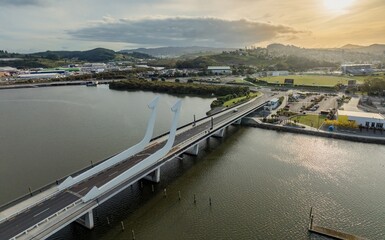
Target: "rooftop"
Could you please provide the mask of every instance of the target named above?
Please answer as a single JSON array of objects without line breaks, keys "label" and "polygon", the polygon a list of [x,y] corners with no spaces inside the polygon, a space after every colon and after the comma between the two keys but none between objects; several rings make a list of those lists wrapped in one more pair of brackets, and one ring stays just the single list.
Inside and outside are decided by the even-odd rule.
[{"label": "rooftop", "polygon": [[208,66],[208,70],[229,70],[232,69],[228,66]]},{"label": "rooftop", "polygon": [[385,119],[385,118],[382,114],[378,113],[362,112],[350,111],[338,110],[338,115],[342,115],[354,117],[368,118],[377,119]]},{"label": "rooftop", "polygon": [[372,65],[370,64],[343,64],[340,66],[344,67],[348,67],[353,66],[351,67],[365,66],[369,67]]}]

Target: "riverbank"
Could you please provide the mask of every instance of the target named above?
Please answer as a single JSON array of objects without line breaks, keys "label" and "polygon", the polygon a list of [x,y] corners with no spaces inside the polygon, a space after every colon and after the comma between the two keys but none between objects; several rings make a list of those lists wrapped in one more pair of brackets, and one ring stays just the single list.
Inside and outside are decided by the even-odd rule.
[{"label": "riverbank", "polygon": [[286,132],[303,134],[323,137],[330,138],[346,140],[350,141],[368,143],[381,144],[385,145],[385,134],[383,137],[365,136],[350,134],[326,131],[308,127],[296,127],[286,126],[274,124],[264,123],[259,120],[255,118],[245,118],[241,121],[243,125],[254,127],[271,130],[282,131]]},{"label": "riverbank", "polygon": [[[66,86],[86,85],[90,80],[85,81],[81,80],[78,81],[68,81],[48,82],[37,83],[21,84],[1,85],[0,86],[0,90],[13,89],[30,88],[47,87]],[[117,80],[98,80],[98,84],[108,84],[115,81]]]}]

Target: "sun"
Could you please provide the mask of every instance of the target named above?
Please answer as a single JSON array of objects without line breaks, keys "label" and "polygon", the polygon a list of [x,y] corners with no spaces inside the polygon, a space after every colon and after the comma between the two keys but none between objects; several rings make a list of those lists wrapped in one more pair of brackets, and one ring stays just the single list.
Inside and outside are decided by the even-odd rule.
[{"label": "sun", "polygon": [[344,11],[352,5],[355,0],[323,0],[325,7],[329,10],[338,12],[342,12]]}]

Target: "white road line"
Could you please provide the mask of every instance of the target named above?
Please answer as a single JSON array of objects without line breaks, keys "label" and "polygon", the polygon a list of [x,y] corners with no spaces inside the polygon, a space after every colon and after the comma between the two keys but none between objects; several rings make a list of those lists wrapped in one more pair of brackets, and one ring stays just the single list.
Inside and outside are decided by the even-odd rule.
[{"label": "white road line", "polygon": [[49,208],[46,209],[35,215],[32,217],[35,217],[49,210]]},{"label": "white road line", "polygon": [[115,171],[115,172],[109,175],[110,176],[114,175],[118,173],[118,171]]},{"label": "white road line", "polygon": [[89,187],[86,187],[77,192],[79,194],[81,192],[82,192],[88,188]]}]

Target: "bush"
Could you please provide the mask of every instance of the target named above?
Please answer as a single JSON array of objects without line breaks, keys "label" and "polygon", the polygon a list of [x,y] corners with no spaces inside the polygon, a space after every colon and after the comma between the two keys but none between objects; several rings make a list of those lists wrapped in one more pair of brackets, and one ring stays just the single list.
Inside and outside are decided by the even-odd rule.
[{"label": "bush", "polygon": [[325,119],[325,124],[328,125],[332,125],[338,127],[347,128],[356,129],[358,128],[357,124],[353,121],[349,121],[344,119],[336,120],[331,120]]}]

